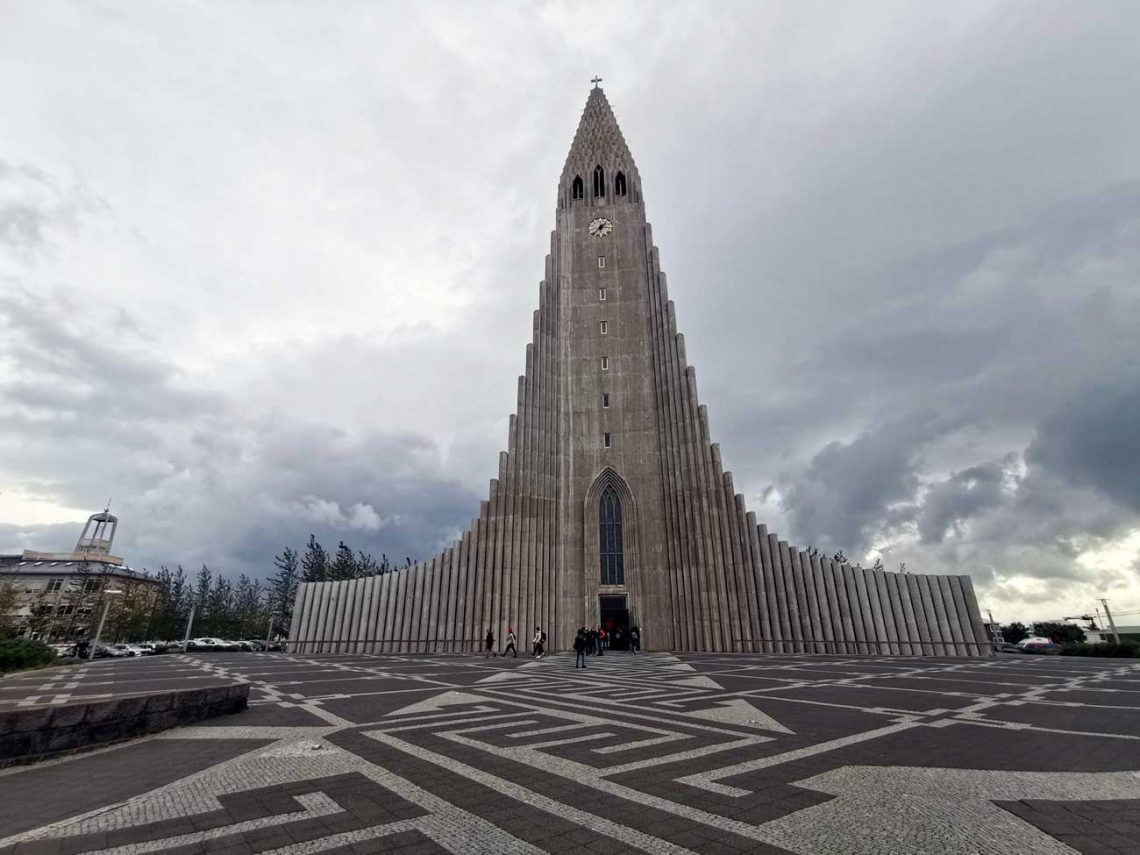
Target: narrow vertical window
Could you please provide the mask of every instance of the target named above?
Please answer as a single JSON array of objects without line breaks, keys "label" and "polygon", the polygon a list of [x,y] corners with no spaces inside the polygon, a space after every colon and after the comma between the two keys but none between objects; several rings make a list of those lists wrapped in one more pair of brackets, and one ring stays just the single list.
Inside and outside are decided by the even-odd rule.
[{"label": "narrow vertical window", "polygon": [[609,356],[601,356],[601,370],[606,371],[604,370],[609,370]]},{"label": "narrow vertical window", "polygon": [[614,488],[611,484],[603,491],[599,504],[599,542],[601,578],[601,585],[624,585],[624,569],[622,535],[622,510],[620,500]]},{"label": "narrow vertical window", "polygon": [[605,194],[605,177],[603,169],[600,164],[595,167],[593,178],[593,188],[595,197],[603,197]]},{"label": "narrow vertical window", "polygon": [[609,449],[612,445],[612,437],[611,433],[606,432],[608,433],[604,433],[604,447]]},{"label": "narrow vertical window", "polygon": [[606,268],[606,256],[598,256],[598,268]]},{"label": "narrow vertical window", "polygon": [[601,321],[599,327],[600,334],[608,334],[608,321]]},{"label": "narrow vertical window", "polygon": [[622,197],[626,196],[626,180],[623,172],[619,172],[616,174],[614,187],[615,191],[615,196]]},{"label": "narrow vertical window", "polygon": [[607,301],[607,288],[599,288],[598,293],[598,299],[601,301]]},{"label": "narrow vertical window", "polygon": [[582,199],[584,196],[584,182],[580,176],[575,176],[572,183],[572,199]]},{"label": "narrow vertical window", "polygon": [[602,398],[602,408],[610,408],[610,397],[609,393],[603,393]]}]

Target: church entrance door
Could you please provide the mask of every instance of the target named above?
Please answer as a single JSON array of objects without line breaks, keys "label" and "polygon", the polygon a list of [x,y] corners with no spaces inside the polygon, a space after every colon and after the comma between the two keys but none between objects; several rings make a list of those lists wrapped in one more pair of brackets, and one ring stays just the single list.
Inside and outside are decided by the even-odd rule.
[{"label": "church entrance door", "polygon": [[626,597],[622,595],[603,595],[599,597],[600,624],[605,630],[609,639],[609,646],[611,650],[628,650],[629,628],[629,616]]}]

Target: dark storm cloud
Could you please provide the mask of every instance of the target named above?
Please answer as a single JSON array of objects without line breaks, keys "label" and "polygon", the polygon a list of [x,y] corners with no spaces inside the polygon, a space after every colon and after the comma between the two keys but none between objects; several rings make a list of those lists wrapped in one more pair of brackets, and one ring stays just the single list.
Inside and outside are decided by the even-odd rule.
[{"label": "dark storm cloud", "polygon": [[916,448],[929,429],[930,420],[921,417],[911,421],[897,422],[865,434],[848,443],[835,441],[827,444],[814,456],[787,491],[785,501],[794,531],[817,533],[805,541],[828,551],[864,544],[884,523],[890,507],[894,504],[911,500],[918,486],[913,457]]},{"label": "dark storm cloud", "polygon": [[[465,524],[477,505],[476,497],[440,470],[438,450],[433,439],[395,428],[349,430],[312,423],[284,412],[258,413],[221,394],[190,387],[188,378],[129,337],[130,322],[112,336],[100,336],[100,318],[90,316],[77,325],[64,322],[77,316],[67,298],[14,296],[0,300],[4,337],[0,354],[21,366],[18,374],[0,378],[0,394],[9,405],[0,416],[0,448],[9,477],[36,485],[39,493],[69,507],[86,507],[107,488],[119,491],[113,506],[124,522],[115,547],[137,565],[208,563],[225,572],[269,573],[272,556],[287,545],[300,546],[310,532],[332,547],[338,540],[397,559],[425,557]],[[71,549],[79,526],[31,525],[0,528],[0,549]]]},{"label": "dark storm cloud", "polygon": [[1064,408],[1049,415],[1039,426],[1037,435],[1026,452],[1029,464],[1047,467],[1073,484],[1096,489],[1132,511],[1140,514],[1140,373],[1119,377],[1119,385],[1093,385],[1066,403]]},{"label": "dark storm cloud", "polygon": [[[870,423],[853,442],[824,444],[803,468],[785,467],[785,506],[797,537],[814,543],[832,542],[858,554],[892,532],[888,520],[898,522],[898,502],[914,504],[920,539],[935,544],[960,521],[1003,504],[996,470],[982,460],[920,490],[929,456],[964,432],[984,430],[977,452],[957,452],[959,466],[973,454],[1003,458],[1024,452],[1030,470],[1049,469],[1066,479],[1046,482],[1063,491],[1067,482],[1083,485],[1128,508],[1136,508],[1137,347],[1133,330],[1140,328],[1136,243],[1128,238],[1140,229],[1140,190],[1131,183],[1088,198],[1069,201],[1025,226],[979,237],[967,244],[910,261],[859,287],[879,298],[835,333],[845,347],[815,346],[794,371],[801,399],[790,406],[784,425],[806,412],[830,417],[831,430]],[[1055,524],[1071,512],[1062,493],[1055,504],[1037,499],[1021,508]],[[1123,515],[1106,535],[1119,533],[1129,522]],[[972,505],[970,513],[957,515],[957,502]]]},{"label": "dark storm cloud", "polygon": [[939,544],[950,530],[959,531],[962,523],[1002,504],[1003,500],[1002,488],[1014,459],[1008,458],[1003,462],[973,466],[952,474],[949,478],[930,487],[924,495],[917,523],[922,544]]}]

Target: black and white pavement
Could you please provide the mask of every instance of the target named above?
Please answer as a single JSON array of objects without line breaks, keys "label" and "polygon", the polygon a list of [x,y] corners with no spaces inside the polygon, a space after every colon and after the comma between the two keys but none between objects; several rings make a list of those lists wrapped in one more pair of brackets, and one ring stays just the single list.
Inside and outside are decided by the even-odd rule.
[{"label": "black and white pavement", "polygon": [[927,853],[1140,853],[1140,663],[1031,656],[987,660],[793,656],[631,654],[612,652],[575,670],[573,654],[503,660],[466,656],[224,654],[103,662],[23,678],[22,690],[37,703],[169,684],[235,677],[251,683],[249,711],[81,755],[0,773],[0,853],[246,853],[481,852],[820,853],[824,855]]}]

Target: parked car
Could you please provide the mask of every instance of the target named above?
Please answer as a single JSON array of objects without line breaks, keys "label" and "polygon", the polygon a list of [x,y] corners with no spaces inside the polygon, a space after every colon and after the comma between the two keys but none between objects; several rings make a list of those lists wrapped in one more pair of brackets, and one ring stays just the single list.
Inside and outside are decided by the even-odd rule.
[{"label": "parked car", "polygon": [[190,639],[186,644],[186,651],[219,651],[229,649],[226,643],[220,639],[208,637],[199,637],[201,638]]},{"label": "parked car", "polygon": [[74,657],[76,654],[76,644],[57,643],[50,645],[58,657]]},{"label": "parked car", "polygon": [[126,646],[98,644],[95,649],[95,658],[115,658],[126,657],[131,655],[127,650],[123,649]]},{"label": "parked car", "polygon": [[1019,654],[1025,652],[1018,645],[1006,642],[1000,642],[995,645],[995,651],[1002,653],[1010,653]]},{"label": "parked car", "polygon": [[110,646],[114,649],[122,651],[124,655],[133,657],[136,656],[149,655],[150,651],[144,650],[144,648],[136,644],[118,643]]}]

